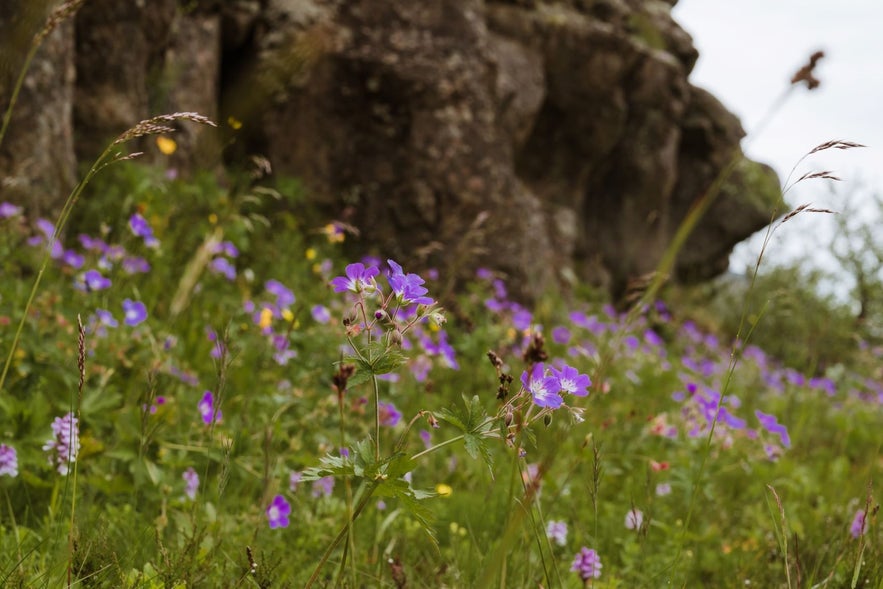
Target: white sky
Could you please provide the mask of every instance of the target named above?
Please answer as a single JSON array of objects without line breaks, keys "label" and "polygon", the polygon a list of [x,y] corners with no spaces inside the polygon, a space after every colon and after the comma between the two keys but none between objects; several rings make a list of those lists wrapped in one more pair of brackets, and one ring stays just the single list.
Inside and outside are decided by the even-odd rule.
[{"label": "white sky", "polygon": [[[701,56],[690,78],[695,85],[708,89],[739,117],[748,134],[742,145],[751,157],[774,166],[783,181],[804,153],[824,141],[839,139],[864,143],[868,148],[844,151],[831,150],[814,155],[797,169],[796,176],[811,170],[831,170],[844,181],[831,190],[830,181],[814,180],[802,183],[786,196],[792,207],[807,202],[838,211],[843,195],[860,183],[864,192],[880,190],[883,172],[883,0],[680,0],[673,11],[675,20],[691,34]],[[810,215],[790,221],[778,231],[772,247],[776,256],[797,256],[815,251],[819,240],[832,233],[836,224],[824,215]],[[810,53],[820,49],[826,53],[815,73],[822,86],[809,93],[804,87],[795,88],[784,105],[760,134],[751,134],[787,86],[793,73],[808,60]],[[756,259],[759,241],[756,236],[749,244],[739,246],[731,262],[737,272]]]}]

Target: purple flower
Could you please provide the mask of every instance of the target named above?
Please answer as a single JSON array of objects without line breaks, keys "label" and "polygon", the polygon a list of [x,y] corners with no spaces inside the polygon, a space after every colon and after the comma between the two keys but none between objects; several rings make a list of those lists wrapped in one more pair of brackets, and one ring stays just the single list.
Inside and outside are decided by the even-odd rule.
[{"label": "purple flower", "polygon": [[438,335],[439,340],[437,348],[447,366],[452,369],[459,370],[459,365],[456,359],[456,354],[454,348],[447,342],[447,333],[444,331],[440,331]]},{"label": "purple flower", "polygon": [[666,496],[670,494],[672,490],[671,484],[666,482],[666,483],[658,483],[655,489],[656,496]]},{"label": "purple flower", "polygon": [[636,530],[640,528],[643,522],[643,513],[639,510],[633,507],[627,514],[625,520],[625,527],[628,529],[632,529]]},{"label": "purple flower", "polygon": [[532,313],[519,305],[513,303],[512,308],[513,314],[512,318],[513,326],[517,329],[521,331],[529,329],[533,318]]},{"label": "purple flower", "polygon": [[756,410],[755,414],[762,425],[769,433],[778,435],[781,443],[785,448],[790,448],[791,444],[790,437],[785,426],[778,423],[775,416]]},{"label": "purple flower", "polygon": [[0,476],[7,475],[5,476],[16,477],[18,474],[18,468],[17,453],[14,448],[5,444],[0,444]]},{"label": "purple flower", "polygon": [[124,323],[129,326],[135,326],[146,320],[147,316],[146,306],[140,301],[133,301],[127,298],[123,301],[122,306],[124,313]]},{"label": "purple flower", "polygon": [[836,393],[836,384],[831,379],[824,377],[815,377],[809,380],[809,386],[814,388],[823,390],[829,396],[834,396]]},{"label": "purple flower", "polygon": [[312,497],[317,498],[323,496],[327,497],[331,495],[335,485],[335,480],[333,476],[326,476],[314,481],[312,487]]},{"label": "purple flower", "polygon": [[301,472],[295,471],[291,471],[289,479],[289,488],[292,493],[296,492],[301,482],[303,476]]},{"label": "purple flower", "polygon": [[102,275],[99,271],[92,269],[85,272],[81,277],[82,283],[81,288],[89,292],[94,292],[109,288],[112,284],[110,280]]},{"label": "purple flower", "polygon": [[220,253],[227,256],[231,258],[235,258],[239,256],[239,251],[233,243],[229,241],[224,241],[218,244],[213,248],[212,253],[216,254]]},{"label": "purple flower", "polygon": [[646,343],[652,346],[657,347],[662,347],[664,344],[664,340],[656,332],[651,329],[647,329],[644,333],[644,339]]},{"label": "purple flower", "polygon": [[857,539],[866,532],[866,515],[865,510],[859,509],[856,513],[850,527],[850,533],[852,537]]},{"label": "purple flower", "polygon": [[65,250],[61,257],[61,262],[75,269],[79,269],[83,266],[85,262],[85,257],[73,250]]},{"label": "purple flower", "polygon": [[388,281],[391,289],[401,303],[405,305],[413,303],[427,305],[431,305],[434,301],[432,298],[425,296],[429,291],[421,285],[425,282],[419,275],[413,273],[405,274],[401,266],[389,258],[387,262],[391,269],[391,273],[388,277]]},{"label": "purple flower", "polygon": [[54,224],[50,221],[44,218],[39,218],[35,223],[37,229],[43,234],[46,239],[52,239],[55,231]]},{"label": "purple flower", "polygon": [[195,500],[199,484],[199,477],[196,471],[192,467],[188,467],[188,469],[183,473],[182,477],[185,481],[186,484],[185,491],[186,496],[191,500]]},{"label": "purple flower", "polygon": [[20,215],[23,209],[8,202],[2,202],[0,205],[0,219],[11,218],[9,217]]},{"label": "purple flower", "polygon": [[106,333],[106,327],[117,328],[119,324],[110,311],[103,309],[96,309],[94,317],[94,331],[97,333]]},{"label": "purple flower", "polygon": [[485,267],[479,267],[476,271],[476,277],[481,280],[492,280],[494,276],[492,271]]},{"label": "purple flower", "polygon": [[398,424],[402,416],[402,415],[392,403],[379,402],[379,413],[380,423],[385,426],[392,427]]},{"label": "purple flower", "polygon": [[198,409],[202,417],[203,422],[207,425],[210,425],[214,422],[219,422],[222,417],[222,412],[214,407],[214,398],[212,392],[207,390],[198,404]]},{"label": "purple flower", "polygon": [[558,380],[560,389],[573,395],[578,396],[584,396],[588,395],[587,387],[591,386],[591,379],[586,374],[580,374],[578,370],[570,366],[565,365],[561,371],[558,370],[553,367],[551,370],[552,375]]},{"label": "purple flower", "polygon": [[432,445],[431,436],[431,432],[424,430],[420,430],[419,435],[424,445],[428,450]]},{"label": "purple flower", "polygon": [[228,281],[233,281],[236,276],[236,268],[231,264],[227,258],[221,257],[216,257],[210,262],[209,267],[214,273],[223,275]]},{"label": "purple flower", "polygon": [[328,308],[322,305],[316,305],[311,308],[311,314],[313,318],[316,322],[324,324],[329,322],[331,318],[330,312]]},{"label": "purple flower", "polygon": [[78,237],[79,242],[84,249],[88,251],[103,252],[107,249],[107,245],[101,238],[93,238],[85,234],[80,234]]},{"label": "purple flower", "polygon": [[150,264],[144,258],[135,256],[133,257],[127,257],[123,259],[122,266],[123,270],[128,274],[145,273],[150,272]]},{"label": "purple flower", "polygon": [[294,293],[277,280],[271,279],[265,283],[265,290],[276,297],[276,303],[279,308],[283,308],[288,307],[293,304],[296,300]]},{"label": "purple flower", "polygon": [[152,229],[144,217],[137,213],[135,213],[130,217],[129,226],[135,236],[142,237],[146,246],[151,248],[159,246],[159,242],[155,237]]},{"label": "purple flower", "polygon": [[357,293],[364,291],[368,293],[373,293],[376,289],[376,282],[375,278],[379,273],[379,269],[374,266],[365,267],[363,263],[354,263],[348,265],[345,270],[346,276],[340,276],[331,280],[330,283],[334,288],[334,292],[342,292],[349,291]]},{"label": "purple flower", "polygon": [[425,382],[429,372],[432,367],[432,361],[426,355],[420,354],[409,363],[409,369],[417,382]]},{"label": "purple flower", "polygon": [[270,529],[281,528],[286,528],[289,524],[289,516],[291,512],[291,507],[288,501],[281,495],[276,495],[266,511]]},{"label": "purple flower", "polygon": [[545,368],[543,363],[539,363],[534,366],[532,373],[529,375],[527,371],[523,372],[521,378],[522,384],[527,391],[531,393],[534,403],[539,406],[555,409],[559,407],[563,404],[563,398],[558,394],[560,390],[560,384],[557,378],[545,375]]},{"label": "purple flower", "polygon": [[54,437],[44,444],[43,450],[49,453],[49,463],[57,468],[58,472],[63,475],[67,475],[69,471],[69,465],[75,461],[80,447],[79,441],[78,420],[71,412],[64,416],[55,418],[51,426]]},{"label": "purple flower", "polygon": [[546,532],[548,537],[560,546],[565,546],[567,542],[567,535],[568,531],[567,524],[562,521],[558,521],[550,520],[547,525]]},{"label": "purple flower", "polygon": [[598,579],[601,575],[601,571],[602,565],[599,557],[596,551],[583,546],[577,554],[573,562],[570,570],[578,573],[583,581],[593,578]]},{"label": "purple flower", "polygon": [[569,329],[562,326],[558,326],[553,328],[551,333],[553,342],[560,344],[567,344],[571,337],[571,333]]}]

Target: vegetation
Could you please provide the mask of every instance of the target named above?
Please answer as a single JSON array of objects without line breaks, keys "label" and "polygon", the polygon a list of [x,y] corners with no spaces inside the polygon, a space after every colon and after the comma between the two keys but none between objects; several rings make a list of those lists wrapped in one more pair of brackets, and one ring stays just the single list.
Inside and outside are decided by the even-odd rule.
[{"label": "vegetation", "polygon": [[[836,250],[841,259],[855,260],[857,315],[818,293],[802,274],[777,271],[753,281],[734,300],[693,308],[654,299],[660,278],[627,314],[587,297],[541,300],[531,309],[508,297],[505,278],[485,268],[446,301],[433,300],[448,278],[432,268],[414,269],[347,250],[347,226],[312,217],[295,182],[266,186],[252,177],[221,187],[209,176],[178,182],[165,170],[135,166],[121,147],[131,139],[153,137],[164,154],[175,150],[169,124],[181,119],[210,124],[191,112],[145,120],[120,136],[86,173],[56,220],[30,219],[20,207],[0,202],[0,327],[0,349],[7,353],[0,384],[0,577],[4,586],[179,587],[300,586],[391,587],[653,587],[658,586],[883,587],[883,558],[875,492],[881,468],[880,406],[883,401],[878,308],[879,268],[854,245]],[[695,210],[675,239],[680,244],[700,216]],[[813,150],[856,146],[834,141]]]},{"label": "vegetation", "polygon": [[[125,163],[85,197],[77,225],[63,245],[54,245],[42,287],[34,299],[1,396],[3,447],[14,450],[17,468],[4,470],[0,574],[7,585],[180,586],[301,586],[309,581],[358,586],[525,586],[605,586],[709,585],[876,586],[883,577],[873,484],[880,476],[880,348],[854,345],[848,362],[821,362],[832,334],[809,337],[822,317],[844,324],[823,298],[808,313],[791,313],[763,338],[769,349],[799,350],[788,368],[754,345],[734,346],[725,336],[727,314],[671,312],[662,302],[628,316],[583,300],[541,301],[531,310],[507,298],[504,278],[483,270],[449,305],[446,325],[434,306],[398,303],[432,296],[441,276],[422,268],[427,294],[407,271],[387,277],[391,264],[368,257],[361,262],[384,272],[351,280],[342,227],[307,217],[296,185],[226,191],[205,178],[190,182],[166,180],[160,171]],[[3,206],[2,345],[7,351],[34,277],[51,240],[51,224]],[[592,380],[565,391],[565,365]],[[583,553],[580,573],[569,571],[582,546],[602,563],[595,568]],[[795,291],[794,277],[786,275],[794,298],[811,296],[811,283]],[[79,452],[64,450],[78,428]],[[752,295],[763,301],[767,288],[761,280]]]}]

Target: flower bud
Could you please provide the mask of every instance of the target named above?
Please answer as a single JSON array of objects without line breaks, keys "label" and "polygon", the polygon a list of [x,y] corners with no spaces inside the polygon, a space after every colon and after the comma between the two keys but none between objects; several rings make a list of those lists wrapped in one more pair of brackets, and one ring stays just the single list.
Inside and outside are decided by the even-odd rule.
[{"label": "flower bud", "polygon": [[431,323],[436,326],[440,327],[447,322],[446,317],[440,309],[430,313],[428,316]]}]

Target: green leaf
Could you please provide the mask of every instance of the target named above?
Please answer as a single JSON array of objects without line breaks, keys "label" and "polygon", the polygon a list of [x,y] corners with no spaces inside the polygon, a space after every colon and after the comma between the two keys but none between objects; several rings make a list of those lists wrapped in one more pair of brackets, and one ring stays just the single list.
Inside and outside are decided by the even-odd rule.
[{"label": "green leaf", "polygon": [[302,481],[314,481],[327,476],[341,477],[354,476],[354,466],[348,459],[340,456],[334,456],[329,454],[320,459],[320,466],[305,469],[302,473]]},{"label": "green leaf", "polygon": [[413,489],[408,482],[400,478],[396,479],[388,478],[380,483],[375,490],[375,496],[393,498],[398,500],[404,512],[417,521],[433,543],[437,546],[437,539],[432,524],[434,520],[434,513],[425,505],[424,500],[437,496],[437,494],[431,491]]},{"label": "green leaf", "polygon": [[377,341],[371,343],[362,351],[361,356],[349,356],[345,358],[345,362],[352,363],[357,369],[348,382],[348,386],[354,386],[364,383],[374,375],[383,375],[394,371],[405,363],[409,359],[397,349],[387,347],[383,341]]},{"label": "green leaf", "polygon": [[455,412],[445,410],[439,411],[439,418],[459,429],[463,434],[466,451],[473,459],[482,458],[493,477],[493,457],[487,442],[494,428],[494,421],[488,419],[487,414],[477,395],[470,400],[463,398],[464,406]]}]

